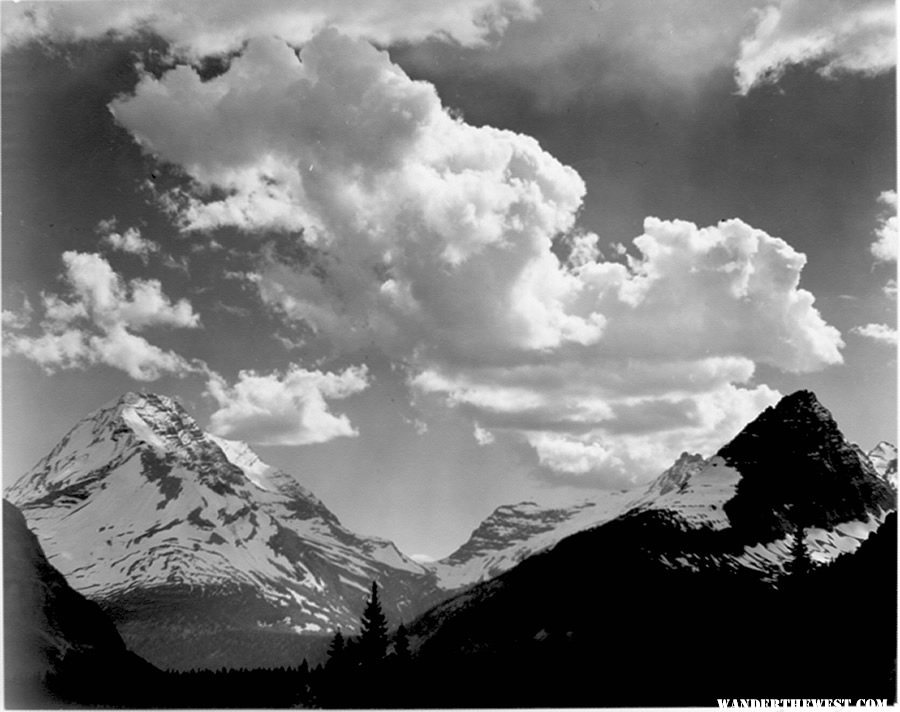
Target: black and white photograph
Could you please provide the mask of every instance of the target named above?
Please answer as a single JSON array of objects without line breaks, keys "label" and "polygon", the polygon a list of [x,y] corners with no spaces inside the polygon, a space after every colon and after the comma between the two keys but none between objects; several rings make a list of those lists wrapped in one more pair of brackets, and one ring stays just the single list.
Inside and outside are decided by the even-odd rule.
[{"label": "black and white photograph", "polygon": [[890,708],[897,705],[898,572],[897,517],[897,7],[883,0],[1,0],[3,705],[4,709]]}]

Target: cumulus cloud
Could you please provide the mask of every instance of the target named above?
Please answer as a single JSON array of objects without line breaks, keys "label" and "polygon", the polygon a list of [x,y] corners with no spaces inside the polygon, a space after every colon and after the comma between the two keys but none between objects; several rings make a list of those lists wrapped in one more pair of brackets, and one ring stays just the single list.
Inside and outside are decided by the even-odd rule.
[{"label": "cumulus cloud", "polygon": [[237,382],[231,387],[220,375],[214,374],[207,384],[207,394],[217,401],[219,408],[211,416],[211,430],[214,434],[262,445],[303,445],[326,442],[339,437],[352,437],[358,435],[346,415],[337,415],[330,411],[328,401],[344,399],[365,389],[369,385],[366,367],[351,367],[339,373],[306,370],[293,364],[285,372],[262,375],[252,371],[241,371]]},{"label": "cumulus cloud", "polygon": [[895,346],[897,345],[897,330],[885,324],[875,323],[870,323],[860,327],[855,327],[852,331],[857,334],[884,344]]},{"label": "cumulus cloud", "polygon": [[851,72],[873,75],[890,70],[896,63],[895,5],[888,0],[830,0],[823,2],[808,0],[780,0],[758,11],[755,31],[741,42],[740,55],[735,64],[736,80],[741,93],[746,94],[756,85],[778,81],[789,65],[816,64],[821,75],[828,76]]},{"label": "cumulus cloud", "polygon": [[101,245],[113,250],[136,255],[146,262],[150,254],[159,251],[159,245],[153,241],[143,237],[139,229],[134,227],[129,227],[123,232],[115,232],[115,220],[100,221],[97,229],[101,236]]},{"label": "cumulus cloud", "polygon": [[[311,39],[298,54],[276,39],[253,40],[224,73],[204,83],[193,69],[183,65],[157,78],[144,76],[132,96],[119,97],[110,108],[146,151],[185,170],[194,183],[169,197],[169,206],[185,232],[232,226],[249,232],[293,234],[302,248],[294,260],[263,250],[253,280],[263,301],[288,321],[303,323],[312,336],[348,353],[371,342],[409,369],[409,382],[417,396],[441,399],[471,415],[483,437],[504,432],[530,450],[542,467],[559,475],[594,483],[649,476],[686,448],[703,451],[718,445],[779,394],[752,381],[757,363],[798,373],[842,362],[840,333],[821,319],[813,295],[799,286],[805,258],[785,241],[735,219],[704,228],[685,221],[648,218],[631,251],[604,261],[594,235],[579,231],[576,218],[585,192],[583,180],[526,136],[485,126],[473,127],[444,109],[431,84],[409,79],[382,51],[328,30]],[[552,248],[563,240],[568,255],[562,262]]]},{"label": "cumulus cloud", "polygon": [[538,13],[535,0],[448,0],[438,3],[424,3],[417,0],[369,0],[363,4],[355,0],[258,0],[250,4],[244,0],[219,0],[186,4],[181,0],[118,0],[109,2],[27,2],[2,4],[3,36],[7,47],[34,38],[65,40],[96,39],[108,33],[126,37],[149,29],[172,44],[178,53],[193,58],[239,50],[246,39],[258,36],[277,36],[294,45],[302,45],[324,27],[337,26],[348,35],[366,38],[382,45],[403,41],[414,42],[430,37],[441,37],[466,45],[479,45],[495,33],[502,32],[513,18],[534,18]]},{"label": "cumulus cloud", "polygon": [[154,381],[164,373],[184,374],[197,369],[176,353],[164,350],[132,332],[155,326],[183,328],[196,328],[201,324],[189,301],[182,299],[173,304],[163,292],[159,280],[133,279],[126,283],[99,254],[66,251],[62,257],[65,268],[63,278],[70,293],[67,298],[52,294],[42,294],[43,318],[40,324],[41,334],[35,335],[21,333],[27,323],[13,320],[8,323],[14,330],[4,342],[4,352],[22,354],[47,370],[83,368],[92,364],[103,364],[120,369],[139,381]]},{"label": "cumulus cloud", "polygon": [[898,201],[896,191],[891,190],[882,192],[879,197],[879,201],[889,209],[884,213],[876,230],[877,240],[871,244],[870,248],[872,253],[878,261],[896,262],[898,254],[898,233],[900,233],[900,224],[898,224]]}]

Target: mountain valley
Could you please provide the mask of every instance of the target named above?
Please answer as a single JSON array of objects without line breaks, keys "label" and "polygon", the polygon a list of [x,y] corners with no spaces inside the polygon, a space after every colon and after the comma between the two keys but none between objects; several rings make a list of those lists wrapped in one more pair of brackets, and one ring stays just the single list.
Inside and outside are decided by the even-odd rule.
[{"label": "mountain valley", "polygon": [[[648,664],[673,688],[684,687],[675,699],[697,704],[682,664],[665,659],[672,639],[683,639],[692,625],[700,638],[712,636],[718,620],[747,638],[755,627],[774,636],[779,625],[789,630],[793,574],[800,551],[829,595],[846,594],[848,576],[827,573],[850,570],[858,552],[871,551],[859,561],[884,560],[896,521],[896,448],[882,442],[868,455],[845,439],[831,416],[811,392],[800,390],[768,409],[710,458],[685,453],[653,482],[633,489],[608,492],[569,507],[546,508],[529,501],[497,508],[450,557],[418,564],[386,540],[353,534],[296,477],[266,465],[246,444],[206,434],[178,403],[164,396],[130,393],[81,420],[47,456],[6,492],[68,584],[105,612],[130,650],[163,670],[282,668],[323,663],[334,655],[326,649],[337,631],[353,638],[373,580],[391,625],[406,624],[417,676],[437,686],[448,665],[484,682],[496,697],[449,696],[449,703],[463,705],[502,704],[502,681],[518,664],[539,677],[538,663],[569,679],[561,665],[588,675],[582,656],[595,635],[616,643],[598,658],[611,670]],[[569,697],[523,688],[510,704],[596,703],[587,687],[572,678]],[[610,683],[603,703],[628,703],[628,690]],[[759,610],[733,620],[735,602],[753,599]],[[860,564],[861,576],[873,578],[880,563]],[[325,697],[321,704],[354,705],[354,699]],[[718,662],[691,645],[692,654],[714,667]],[[428,706],[427,689],[422,687],[416,702]],[[743,684],[724,668],[721,678]]]}]

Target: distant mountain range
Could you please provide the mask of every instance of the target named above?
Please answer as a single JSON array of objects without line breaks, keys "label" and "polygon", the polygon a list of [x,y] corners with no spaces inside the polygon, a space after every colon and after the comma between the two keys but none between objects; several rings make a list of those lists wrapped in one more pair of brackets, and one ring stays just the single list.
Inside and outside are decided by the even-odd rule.
[{"label": "distant mountain range", "polygon": [[51,452],[7,490],[7,498],[20,509],[53,563],[73,588],[102,606],[132,650],[161,668],[295,666],[302,658],[320,659],[333,631],[354,632],[371,581],[378,581],[389,619],[415,623],[419,648],[436,633],[449,610],[456,610],[499,576],[589,530],[625,532],[663,568],[688,572],[715,570],[741,571],[763,582],[777,582],[791,561],[793,536],[800,527],[812,559],[823,563],[857,549],[896,507],[896,448],[883,442],[868,456],[845,440],[828,412],[810,392],[800,391],[767,410],[712,458],[686,454],[649,486],[608,493],[568,508],[542,508],[530,502],[500,507],[477,528],[467,542],[443,561],[420,564],[401,553],[390,541],[353,534],[293,476],[264,464],[247,445],[206,434],[177,402],[160,395],[130,393],[81,420]]}]

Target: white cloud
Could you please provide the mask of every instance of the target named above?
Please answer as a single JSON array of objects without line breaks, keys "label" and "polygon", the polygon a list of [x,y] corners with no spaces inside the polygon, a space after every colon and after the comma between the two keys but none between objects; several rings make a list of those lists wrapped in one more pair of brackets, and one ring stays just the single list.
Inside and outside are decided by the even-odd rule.
[{"label": "white cloud", "polygon": [[896,262],[898,255],[898,232],[900,232],[900,224],[898,224],[898,200],[896,191],[891,190],[882,192],[879,196],[879,201],[887,206],[888,210],[881,218],[876,233],[878,240],[872,243],[870,247],[872,253],[878,260],[887,262],[891,261]]},{"label": "white cloud", "polygon": [[896,63],[895,5],[888,0],[831,0],[824,2],[809,0],[782,0],[770,4],[757,12],[757,24],[753,33],[742,41],[740,55],[735,65],[736,79],[741,93],[746,94],[756,85],[778,81],[789,65],[816,64],[821,75],[828,76],[851,72],[873,75],[890,70]]},{"label": "white cloud", "polygon": [[16,330],[4,342],[5,353],[18,353],[34,361],[47,370],[80,368],[99,363],[121,369],[138,381],[154,381],[164,373],[184,374],[197,369],[172,351],[165,351],[132,332],[153,326],[192,328],[199,327],[199,319],[188,301],[183,299],[174,304],[162,293],[160,281],[135,279],[125,283],[101,255],[68,251],[62,255],[65,268],[64,279],[71,294],[68,299],[52,294],[42,294],[44,317],[40,324],[42,333],[36,336],[20,333],[26,324],[12,324]]},{"label": "white cloud", "polygon": [[495,442],[495,437],[489,430],[482,428],[476,421],[474,424],[473,434],[476,441],[479,445],[484,446],[489,445]]},{"label": "white cloud", "polygon": [[26,328],[31,322],[33,311],[33,307],[26,296],[23,300],[23,305],[21,311],[17,312],[13,310],[5,309],[2,310],[2,326],[6,329],[18,330]]},{"label": "white cloud", "polygon": [[897,330],[885,324],[875,323],[870,323],[860,327],[855,327],[852,331],[859,335],[876,341],[882,343],[895,346],[897,345]]},{"label": "white cloud", "polygon": [[[488,127],[472,127],[444,110],[431,84],[409,79],[383,52],[330,31],[307,42],[299,56],[279,40],[253,40],[225,73],[204,83],[189,66],[141,80],[134,95],[113,102],[113,113],[147,151],[186,170],[198,189],[175,196],[172,205],[185,231],[230,225],[250,232],[295,231],[305,259],[286,262],[268,250],[259,260],[255,284],[263,301],[289,321],[305,322],[315,338],[348,352],[372,342],[395,360],[407,363],[415,392],[465,410],[485,433],[505,432],[530,447],[545,468],[595,482],[654,474],[685,448],[709,451],[779,394],[751,381],[757,363],[793,372],[808,372],[841,362],[842,336],[819,315],[813,295],[798,285],[806,257],[783,241],[734,218],[703,229],[689,222],[648,218],[629,258],[607,263],[597,249],[596,236],[579,232],[575,221],[586,189],[577,173],[548,154],[530,137]],[[568,240],[571,254],[563,265],[550,248],[561,234]]]},{"label": "white cloud", "polygon": [[[184,65],[160,78],[144,77],[133,96],[113,102],[112,111],[148,151],[184,167],[199,184],[222,187],[229,196],[208,202],[186,195],[179,215],[186,230],[231,225],[247,230],[305,230],[303,239],[327,255],[306,273],[271,263],[259,289],[264,299],[337,339],[352,339],[360,332],[353,322],[375,320],[388,333],[416,324],[445,341],[471,347],[538,348],[597,340],[603,328],[600,316],[566,314],[566,305],[576,299],[580,286],[549,251],[550,239],[572,227],[585,187],[579,176],[543,151],[533,138],[487,127],[476,128],[455,120],[443,110],[432,85],[413,81],[372,46],[327,31],[308,43],[299,56],[278,40],[254,40],[225,74],[206,82]],[[500,300],[482,301],[480,292],[493,283]]]},{"label": "white cloud", "polygon": [[139,256],[146,262],[150,254],[159,251],[159,245],[153,241],[143,237],[139,229],[134,227],[129,227],[123,232],[115,232],[115,219],[101,221],[98,225],[98,231],[101,235],[101,244],[111,249]]},{"label": "white cloud", "polygon": [[151,326],[164,326],[190,328],[199,326],[199,317],[185,298],[173,304],[162,292],[161,283],[157,280],[132,279],[126,284],[103,257],[96,254],[68,251],[63,254],[63,261],[66,267],[66,278],[78,301],[66,304],[70,308],[87,312],[98,326],[111,328],[119,325],[138,330]]},{"label": "white cloud", "polygon": [[58,40],[99,38],[109,32],[126,36],[150,30],[172,43],[178,52],[190,58],[239,50],[249,37],[276,36],[294,45],[302,45],[324,27],[335,26],[350,36],[363,37],[383,45],[403,41],[415,42],[430,37],[446,38],[464,45],[480,45],[493,33],[502,32],[513,18],[534,18],[538,13],[535,0],[445,0],[439,3],[408,0],[305,0],[301,3],[290,0],[219,0],[186,4],[181,0],[117,0],[107,2],[3,3],[3,39],[8,47],[36,37]]},{"label": "white cloud", "polygon": [[475,65],[480,75],[515,87],[533,97],[539,107],[555,113],[567,101],[596,97],[607,103],[611,96],[670,97],[674,94],[695,96],[718,71],[733,66],[741,39],[752,27],[751,10],[766,0],[681,0],[672,3],[655,0],[625,0],[578,2],[540,2],[541,15],[533,22],[515,22],[491,47],[465,52],[449,52],[438,46],[414,47],[404,54],[404,61],[433,75],[437,72],[449,76],[459,73],[470,73]]},{"label": "white cloud", "polygon": [[351,367],[339,373],[306,370],[292,364],[284,374],[276,373],[261,375],[251,371],[241,371],[237,382],[230,387],[221,376],[214,374],[207,384],[207,393],[218,402],[219,408],[211,416],[211,431],[218,435],[235,438],[262,445],[288,445],[292,446],[326,442],[339,437],[353,437],[357,434],[346,415],[337,415],[331,412],[327,401],[343,399],[363,390],[368,386],[367,368],[363,367]]},{"label": "white cloud", "polygon": [[421,436],[426,434],[429,430],[428,424],[424,421],[418,418],[404,418],[405,422],[411,426],[416,433]]}]

